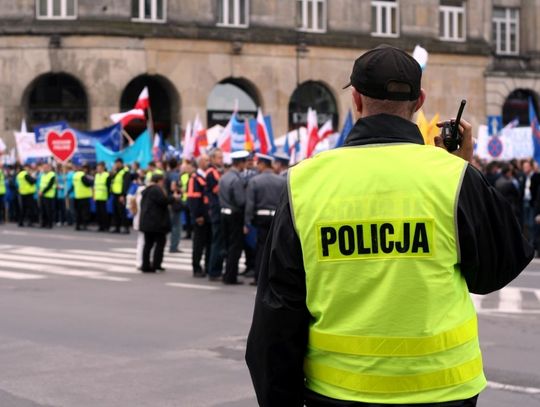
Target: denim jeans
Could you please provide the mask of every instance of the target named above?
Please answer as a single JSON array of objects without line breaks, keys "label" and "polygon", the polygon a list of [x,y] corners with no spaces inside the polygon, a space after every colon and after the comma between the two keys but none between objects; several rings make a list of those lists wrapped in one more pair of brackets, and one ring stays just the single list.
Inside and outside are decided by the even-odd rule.
[{"label": "denim jeans", "polygon": [[170,244],[169,249],[172,253],[178,250],[179,242],[180,244],[182,225],[181,216],[181,212],[177,212],[171,211],[171,227]]}]

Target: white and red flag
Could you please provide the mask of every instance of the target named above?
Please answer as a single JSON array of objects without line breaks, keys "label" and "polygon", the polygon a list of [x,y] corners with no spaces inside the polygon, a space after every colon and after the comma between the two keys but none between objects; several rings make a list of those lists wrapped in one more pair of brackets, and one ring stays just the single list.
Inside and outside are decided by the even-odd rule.
[{"label": "white and red flag", "polygon": [[305,158],[309,158],[314,153],[315,148],[319,141],[319,137],[317,116],[317,112],[309,107],[307,115],[307,144],[305,152]]},{"label": "white and red flag", "polygon": [[146,119],[145,115],[144,110],[140,109],[131,109],[130,111],[112,114],[110,116],[111,120],[115,123],[121,122],[123,128],[131,121],[137,119],[145,120]]},{"label": "white and red flag", "polygon": [[194,146],[194,142],[192,132],[192,126],[191,121],[188,121],[188,122],[185,129],[183,152],[182,153],[182,158],[186,160],[191,160],[193,157]]},{"label": "white and red flag", "polygon": [[149,108],[150,104],[149,103],[149,95],[148,88],[146,85],[141,92],[134,107],[136,109],[140,109],[144,110]]},{"label": "white and red flag", "polygon": [[257,114],[257,136],[259,143],[259,152],[263,154],[269,154],[272,149],[272,142],[269,131],[266,124],[261,108],[259,106]]}]

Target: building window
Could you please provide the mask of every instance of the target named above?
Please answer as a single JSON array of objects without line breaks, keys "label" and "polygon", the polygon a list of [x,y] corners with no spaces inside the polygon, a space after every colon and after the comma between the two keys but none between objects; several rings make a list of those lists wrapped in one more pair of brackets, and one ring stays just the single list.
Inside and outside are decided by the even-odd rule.
[{"label": "building window", "polygon": [[132,17],[133,21],[144,22],[166,22],[166,0],[132,0]]},{"label": "building window", "polygon": [[519,53],[519,10],[514,8],[493,8],[492,29],[492,33],[493,43],[497,54],[506,55],[515,55]]},{"label": "building window", "polygon": [[36,0],[37,16],[38,19],[75,19],[77,16],[77,0]]},{"label": "building window", "polygon": [[296,11],[297,25],[298,30],[314,32],[326,32],[326,18],[327,12],[326,7],[326,0],[296,0],[297,7]]},{"label": "building window", "polygon": [[218,26],[235,27],[242,27],[244,28],[248,26],[249,4],[249,0],[218,0],[218,13],[219,17],[218,22]]},{"label": "building window", "polygon": [[456,5],[451,2],[440,2],[442,3],[439,8],[439,35],[441,40],[448,41],[465,41],[466,36],[465,19],[465,8],[463,3]]},{"label": "building window", "polygon": [[372,8],[372,36],[395,37],[399,36],[399,13],[397,0],[377,0],[371,2]]}]

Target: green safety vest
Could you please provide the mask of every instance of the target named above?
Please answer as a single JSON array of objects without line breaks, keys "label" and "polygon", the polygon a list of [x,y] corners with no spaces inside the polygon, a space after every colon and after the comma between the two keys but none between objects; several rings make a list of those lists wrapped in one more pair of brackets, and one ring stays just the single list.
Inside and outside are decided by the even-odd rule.
[{"label": "green safety vest", "polygon": [[34,194],[36,191],[36,185],[34,184],[29,183],[26,179],[26,175],[29,173],[25,170],[21,170],[18,174],[16,178],[18,185],[18,191],[20,195],[27,195]]},{"label": "green safety vest", "polygon": [[107,181],[109,177],[109,172],[103,172],[101,173],[96,173],[94,180],[94,201],[107,201],[108,197]]},{"label": "green safety vest", "polygon": [[180,178],[182,187],[183,194],[182,195],[182,201],[187,201],[187,195],[188,185],[190,177],[190,174],[188,173],[183,173]]},{"label": "green safety vest", "polygon": [[157,168],[153,171],[148,171],[145,176],[145,183],[148,184],[151,180],[153,175],[156,174],[163,175],[164,173],[163,169]]},{"label": "green safety vest", "polygon": [[289,195],[295,227],[300,240],[306,276],[307,306],[311,315],[308,346],[304,366],[307,387],[317,393],[336,399],[388,404],[429,403],[471,398],[486,386],[478,339],[476,313],[460,269],[455,210],[466,162],[438,148],[407,143],[341,148],[322,153],[289,169]]},{"label": "green safety vest", "polygon": [[92,197],[92,188],[84,184],[82,180],[85,174],[83,171],[76,171],[73,177],[73,181],[74,197],[76,199],[86,199]]},{"label": "green safety vest", "polygon": [[[43,174],[41,177],[39,191],[43,192],[49,183],[52,178],[55,177],[55,173],[53,171],[49,171],[49,172]],[[55,180],[52,186],[46,193],[42,195],[45,198],[55,198],[57,185],[56,180]]]},{"label": "green safety vest", "polygon": [[129,170],[125,167],[124,167],[114,175],[112,182],[111,189],[112,193],[118,195],[122,194],[123,187],[123,183],[124,175]]},{"label": "green safety vest", "polygon": [[0,195],[4,195],[6,192],[5,177],[4,173],[2,169],[0,169]]}]

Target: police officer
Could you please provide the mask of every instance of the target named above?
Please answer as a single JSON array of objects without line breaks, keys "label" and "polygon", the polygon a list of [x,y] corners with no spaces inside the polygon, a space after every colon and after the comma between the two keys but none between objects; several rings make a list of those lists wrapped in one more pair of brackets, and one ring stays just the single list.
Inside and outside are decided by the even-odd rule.
[{"label": "police officer", "polygon": [[79,231],[83,230],[87,230],[87,227],[90,216],[90,201],[92,197],[92,193],[93,179],[89,173],[91,169],[87,163],[81,166],[79,170],[74,173],[73,178],[74,199],[75,211],[75,216],[76,220],[75,225],[75,230]]},{"label": "police officer", "polygon": [[145,177],[145,184],[147,184],[148,185],[151,181],[153,175],[156,174],[164,176],[165,174],[162,168],[161,167],[157,167],[156,162],[152,161],[148,164],[148,168]]},{"label": "police officer", "polygon": [[109,215],[107,209],[107,202],[109,198],[110,182],[110,177],[108,172],[106,171],[104,162],[99,162],[96,167],[96,173],[94,179],[94,199],[96,206],[96,215],[98,226],[98,231],[104,232],[109,230]]},{"label": "police officer", "polygon": [[382,45],[365,53],[355,63],[351,77],[353,101],[360,118],[347,137],[344,147],[324,152],[291,168],[288,178],[288,191],[278,207],[263,255],[252,327],[249,336],[246,356],[260,406],[364,406],[425,404],[431,406],[475,406],[478,395],[486,385],[479,346],[476,315],[469,293],[485,294],[501,288],[514,279],[533,257],[533,251],[524,238],[509,205],[468,161],[473,158],[472,126],[463,119],[458,125],[463,139],[455,154],[424,144],[420,131],[411,119],[424,102],[425,93],[421,86],[421,67],[405,51]]},{"label": "police officer", "polygon": [[206,186],[205,193],[208,198],[209,216],[211,224],[212,236],[210,260],[208,271],[209,281],[220,281],[222,276],[223,268],[223,239],[221,227],[221,208],[219,200],[219,181],[223,172],[223,153],[221,149],[215,148],[209,152],[210,164],[206,172]]},{"label": "police officer", "polygon": [[113,220],[114,226],[113,233],[120,233],[122,227],[124,233],[129,234],[129,228],[127,223],[126,208],[126,197],[131,181],[129,170],[124,164],[123,159],[119,158],[115,160],[112,174],[110,175],[111,179],[111,185],[110,189],[113,197]]},{"label": "police officer", "polygon": [[56,175],[54,171],[53,172],[49,163],[44,163],[42,167],[42,172],[39,189],[39,193],[41,214],[41,228],[52,228],[53,226],[55,210],[54,212],[54,205],[56,197],[57,185]]},{"label": "police officer", "polygon": [[255,269],[255,279],[252,285],[257,285],[258,275],[262,253],[269,229],[282,192],[286,184],[286,179],[282,176],[276,175],[272,168],[272,157],[261,153],[257,154],[257,166],[259,174],[250,179],[247,186],[246,193],[246,201],[244,221],[244,231],[247,235],[251,226],[256,227],[257,235]]},{"label": "police officer", "polygon": [[30,167],[29,165],[25,164],[22,170],[17,174],[16,178],[20,200],[20,206],[21,210],[19,218],[18,225],[20,227],[24,226],[25,219],[28,218],[28,226],[32,226],[35,219],[35,215],[37,211],[37,207],[34,195],[36,192],[36,178],[29,173]]},{"label": "police officer", "polygon": [[245,180],[241,174],[245,170],[246,160],[250,154],[246,151],[238,151],[231,153],[232,166],[223,176],[219,182],[219,197],[221,208],[221,223],[223,236],[225,243],[226,253],[226,265],[223,280],[223,284],[243,284],[237,279],[238,273],[238,265],[244,244],[244,235],[243,231],[245,200]]},{"label": "police officer", "polygon": [[[207,275],[210,262],[211,238],[211,227],[208,209],[208,198],[205,193],[206,191],[206,173],[209,163],[209,159],[207,155],[203,154],[197,158],[197,170],[192,173],[188,183],[187,196],[187,204],[189,207],[193,229],[193,244],[192,257],[193,277],[204,277]],[[200,263],[204,251],[205,257],[205,269],[203,270]]]},{"label": "police officer", "polygon": [[287,177],[290,160],[290,156],[285,153],[276,153],[273,157],[274,159],[273,164],[273,168],[276,174],[283,176],[285,178]]}]

